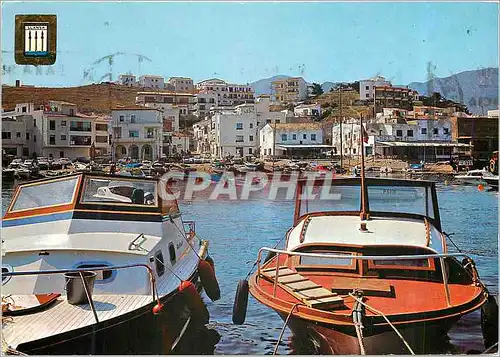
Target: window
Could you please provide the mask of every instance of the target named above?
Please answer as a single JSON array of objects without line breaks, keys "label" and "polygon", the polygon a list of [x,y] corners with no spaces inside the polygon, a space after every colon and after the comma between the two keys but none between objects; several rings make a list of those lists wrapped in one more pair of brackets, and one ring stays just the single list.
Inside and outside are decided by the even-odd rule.
[{"label": "window", "polygon": [[165,271],[165,267],[163,255],[161,251],[157,251],[154,256],[155,265],[156,271],[159,277],[163,275]]},{"label": "window", "polygon": [[121,149],[121,153],[122,155],[126,155],[127,152],[125,147],[122,147]]},{"label": "window", "polygon": [[25,157],[29,156],[29,148],[23,148],[23,156],[27,156]]},{"label": "window", "polygon": [[168,247],[169,251],[169,256],[171,264],[174,265],[176,261],[176,254],[174,244],[171,242]]},{"label": "window", "polygon": [[96,131],[107,131],[108,129],[108,125],[106,124],[96,124]]},{"label": "window", "polygon": [[66,136],[67,135],[61,135],[60,139],[63,141],[65,141],[67,139]]},{"label": "window", "polygon": [[[36,142],[37,140],[37,139],[36,135],[33,135],[33,141]],[[29,139],[29,133],[27,134],[28,136]]]},{"label": "window", "polygon": [[64,120],[61,121],[61,126],[66,126],[66,121]]},{"label": "window", "polygon": [[445,135],[449,135],[449,128],[443,128],[443,134]]},{"label": "window", "polygon": [[[101,283],[107,283],[115,279],[116,274],[116,270],[100,270],[98,271],[94,271],[96,274],[95,282],[98,284]],[[107,267],[111,265],[107,263],[93,262],[84,262],[79,264],[74,268],[79,269],[92,268]]]},{"label": "window", "polygon": [[236,142],[244,142],[244,136],[242,135],[237,135],[236,138]]},{"label": "window", "polygon": [[402,135],[402,130],[396,130],[396,136],[401,137],[402,137],[403,133]]},{"label": "window", "polygon": [[108,137],[106,136],[96,136],[96,142],[99,143],[107,143],[108,139]]},{"label": "window", "polygon": [[433,134],[436,135],[438,135],[438,128],[434,128],[433,130]]},{"label": "window", "polygon": [[266,124],[271,124],[271,119],[266,119]]},{"label": "window", "polygon": [[280,123],[280,120],[275,120],[275,123],[278,124]]},{"label": "window", "polygon": [[243,123],[236,123],[236,130],[243,130]]},{"label": "window", "polygon": [[21,133],[20,132],[16,132],[16,138],[20,138],[21,137]]},{"label": "window", "polygon": [[92,130],[91,127],[91,122],[75,121],[71,121],[70,124],[70,131],[84,131],[89,132]]},{"label": "window", "polygon": [[249,141],[252,141],[250,142],[254,141],[254,138],[251,134],[249,137]]},{"label": "window", "polygon": [[421,128],[421,134],[425,135],[426,133],[427,135],[427,128]]},{"label": "window", "polygon": [[365,90],[369,90],[369,86],[367,86],[366,85]]},{"label": "window", "polygon": [[49,145],[55,145],[55,135],[50,135],[49,140]]},{"label": "window", "polygon": [[353,154],[356,154],[356,148],[353,148]]},{"label": "window", "polygon": [[25,113],[27,112],[27,107],[25,106],[22,107],[22,112]]},{"label": "window", "polygon": [[55,120],[50,120],[49,123],[49,130],[55,130]]},{"label": "window", "polygon": [[249,151],[248,153],[251,155],[253,154],[253,152],[252,148],[249,148],[248,152]]},{"label": "window", "polygon": [[74,109],[70,109],[70,116],[74,116],[75,114],[75,113]]},{"label": "window", "polygon": [[36,127],[37,126],[36,119],[34,119],[34,127]]},{"label": "window", "polygon": [[316,134],[311,134],[311,141],[316,141]]},{"label": "window", "polygon": [[303,134],[303,139],[307,139],[307,134]]},{"label": "window", "polygon": [[139,136],[139,131],[129,131],[129,137],[133,137],[138,138]]},{"label": "window", "polygon": [[369,98],[369,93],[366,93],[365,97],[368,98]]},{"label": "window", "polygon": [[124,122],[124,116],[122,115],[119,116],[119,121],[122,122]]},{"label": "window", "polygon": [[135,123],[136,121],[136,115],[131,115],[131,123]]},{"label": "window", "polygon": [[292,134],[292,140],[297,140],[297,135],[296,134]]},{"label": "window", "polygon": [[409,137],[413,137],[413,130],[407,130],[407,136]]},{"label": "window", "polygon": [[253,123],[250,123],[249,126],[250,129],[254,128],[253,127]]},{"label": "window", "polygon": [[281,134],[281,141],[287,141],[287,134]]},{"label": "window", "polygon": [[133,181],[120,179],[90,178],[86,178],[84,189],[81,200],[82,203],[87,203],[104,204],[108,203],[113,204],[125,204],[146,205],[157,206],[156,197],[157,195],[156,182],[150,181],[135,180]]},{"label": "window", "polygon": [[76,185],[79,177],[73,177],[71,178],[48,182],[43,182],[29,186],[21,187],[18,195],[14,202],[10,211],[13,212],[22,210],[33,209],[58,205],[69,204],[72,202],[76,192]]}]

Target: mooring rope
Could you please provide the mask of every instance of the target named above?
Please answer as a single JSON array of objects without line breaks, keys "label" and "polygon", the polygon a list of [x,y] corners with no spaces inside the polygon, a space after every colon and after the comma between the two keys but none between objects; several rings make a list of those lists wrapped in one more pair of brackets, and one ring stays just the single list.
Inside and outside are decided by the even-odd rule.
[{"label": "mooring rope", "polygon": [[285,329],[292,314],[294,309],[299,305],[303,305],[303,303],[302,302],[298,302],[293,305],[286,319],[282,328],[276,344],[273,353],[273,355],[276,355],[279,347],[279,345],[283,336]]},{"label": "mooring rope", "polygon": [[415,355],[414,351],[411,348],[407,342],[404,338],[396,328],[389,320],[384,313],[370,306],[359,299],[351,293],[349,293],[349,297],[350,296],[355,300],[373,312],[383,317],[387,322],[393,329],[403,342],[406,346],[409,351],[412,355]]},{"label": "mooring rope", "polygon": [[498,346],[498,342],[497,342],[488,348],[483,352],[480,354],[485,354],[489,352],[493,349]]}]

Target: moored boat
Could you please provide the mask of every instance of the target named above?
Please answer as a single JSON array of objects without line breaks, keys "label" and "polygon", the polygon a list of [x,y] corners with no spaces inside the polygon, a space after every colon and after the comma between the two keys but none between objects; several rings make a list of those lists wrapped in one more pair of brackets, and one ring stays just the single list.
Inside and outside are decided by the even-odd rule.
[{"label": "moored boat", "polygon": [[465,184],[472,184],[476,185],[479,184],[484,183],[486,178],[490,178],[494,176],[494,175],[489,172],[488,170],[484,169],[478,170],[480,169],[476,169],[472,170],[469,170],[467,173],[463,174],[459,174],[454,176],[454,179],[459,182]]},{"label": "moored boat", "polygon": [[194,222],[183,220],[177,203],[162,181],[151,179],[81,173],[18,185],[3,220],[2,235],[2,308],[4,318],[2,332],[5,346],[15,353],[40,354],[165,354],[174,350],[189,326],[202,326],[208,322],[208,312],[199,294],[203,287],[211,299],[218,299],[220,293],[213,269],[208,259],[208,242],[197,238]]}]

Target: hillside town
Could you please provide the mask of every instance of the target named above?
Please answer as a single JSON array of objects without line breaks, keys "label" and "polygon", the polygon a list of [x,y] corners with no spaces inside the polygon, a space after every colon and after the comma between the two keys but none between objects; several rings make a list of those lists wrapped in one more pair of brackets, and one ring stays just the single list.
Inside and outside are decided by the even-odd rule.
[{"label": "hillside town", "polygon": [[[163,76],[122,74],[117,81],[106,85],[137,88],[134,106],[112,106],[107,114],[82,113],[76,104],[64,101],[48,99],[43,102],[16,103],[15,107],[2,109],[2,140],[4,164],[16,159],[28,159],[43,157],[49,160],[106,159],[110,161],[126,160],[134,162],[148,161],[189,160],[195,157],[220,160],[238,158],[248,161],[275,161],[281,159],[325,159],[334,161],[343,166],[360,156],[361,140],[365,141],[364,154],[371,159],[397,159],[409,164],[422,162],[431,163],[456,161],[456,166],[484,166],[498,146],[498,110],[489,110],[486,116],[470,115],[465,106],[442,97],[438,92],[427,98],[410,88],[394,85],[382,76],[337,85],[326,93],[317,83],[309,84],[303,77],[293,77],[272,81],[271,94],[256,95],[254,89],[249,84],[235,84],[216,78],[195,83],[190,77],[170,77],[167,81]],[[365,122],[362,130],[360,126],[361,116]],[[24,87],[18,80],[15,87]]]}]

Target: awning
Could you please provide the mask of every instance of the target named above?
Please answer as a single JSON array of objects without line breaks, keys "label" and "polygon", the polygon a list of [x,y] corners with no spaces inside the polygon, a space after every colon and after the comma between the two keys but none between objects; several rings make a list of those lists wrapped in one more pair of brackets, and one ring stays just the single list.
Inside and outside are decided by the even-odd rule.
[{"label": "awning", "polygon": [[317,144],[307,145],[301,144],[303,145],[297,144],[299,145],[287,144],[277,144],[276,146],[280,148],[287,149],[312,149],[316,148],[323,149],[330,149],[335,147],[330,145]]},{"label": "awning", "polygon": [[381,144],[385,146],[392,147],[464,147],[469,148],[473,145],[463,143],[453,142],[431,142],[433,141],[425,142],[413,142],[391,141],[384,141],[382,142],[376,142],[376,144]]}]

